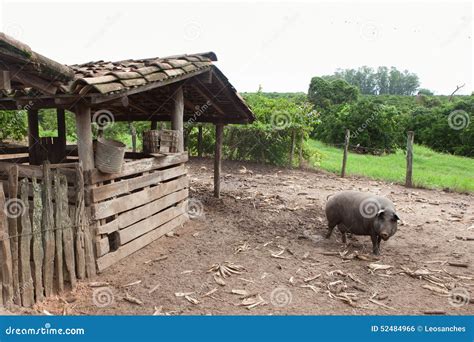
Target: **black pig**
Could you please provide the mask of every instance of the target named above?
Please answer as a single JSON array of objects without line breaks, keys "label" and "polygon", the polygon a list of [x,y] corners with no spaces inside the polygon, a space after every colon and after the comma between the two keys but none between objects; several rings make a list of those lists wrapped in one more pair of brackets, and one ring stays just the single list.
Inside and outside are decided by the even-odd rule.
[{"label": "black pig", "polygon": [[399,219],[392,202],[386,198],[367,193],[355,191],[342,191],[330,197],[326,205],[326,214],[328,222],[328,230],[326,238],[330,238],[334,227],[337,225],[342,234],[342,241],[346,244],[346,233],[351,233],[355,235],[368,235],[372,238],[373,252],[377,256],[380,252],[380,240],[386,241],[397,232],[397,222]]}]

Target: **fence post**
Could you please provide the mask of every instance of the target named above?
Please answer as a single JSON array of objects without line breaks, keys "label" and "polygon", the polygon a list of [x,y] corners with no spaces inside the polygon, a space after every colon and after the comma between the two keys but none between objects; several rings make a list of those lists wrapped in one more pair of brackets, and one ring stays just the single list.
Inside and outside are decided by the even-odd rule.
[{"label": "fence post", "polygon": [[406,169],[406,179],[405,186],[408,187],[412,187],[413,185],[412,175],[413,169],[413,152],[414,132],[412,131],[408,131],[407,139],[407,143],[406,162],[407,160]]},{"label": "fence post", "polygon": [[292,128],[291,144],[289,160],[289,165],[291,169],[293,166],[294,153],[295,149],[296,131],[293,129]]},{"label": "fence post", "polygon": [[301,130],[300,134],[300,138],[299,155],[299,167],[302,168],[303,166],[303,153],[304,135],[304,130]]},{"label": "fence post", "polygon": [[348,129],[346,129],[345,134],[344,146],[343,159],[342,165],[341,176],[343,178],[345,177],[347,160],[349,144],[350,140],[350,130]]}]

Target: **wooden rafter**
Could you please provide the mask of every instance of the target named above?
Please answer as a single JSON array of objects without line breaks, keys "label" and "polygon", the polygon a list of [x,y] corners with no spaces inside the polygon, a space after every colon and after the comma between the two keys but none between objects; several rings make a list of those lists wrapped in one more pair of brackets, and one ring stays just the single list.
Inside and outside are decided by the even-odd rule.
[{"label": "wooden rafter", "polygon": [[15,67],[11,67],[11,79],[21,83],[29,87],[32,87],[39,90],[46,94],[53,95],[57,92],[57,87],[51,82],[38,77],[31,74],[27,74],[20,69]]},{"label": "wooden rafter", "polygon": [[193,85],[193,89],[197,92],[203,97],[211,102],[211,106],[218,112],[222,115],[225,116],[225,112],[216,102],[215,96],[206,88],[195,83]]}]

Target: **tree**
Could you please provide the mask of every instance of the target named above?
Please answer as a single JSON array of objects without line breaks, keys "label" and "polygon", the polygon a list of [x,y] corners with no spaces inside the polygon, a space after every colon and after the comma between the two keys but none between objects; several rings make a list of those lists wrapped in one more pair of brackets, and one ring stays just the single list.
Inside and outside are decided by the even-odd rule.
[{"label": "tree", "polygon": [[424,88],[420,88],[418,91],[418,95],[433,96],[434,94],[431,90]]},{"label": "tree", "polygon": [[342,79],[359,89],[362,94],[367,95],[379,95],[383,94],[404,95],[413,95],[419,86],[419,81],[417,75],[406,70],[402,72],[394,67],[388,68],[384,66],[378,67],[376,72],[371,67],[363,66],[356,69],[339,69],[332,75],[323,76],[323,79],[327,80]]},{"label": "tree", "polygon": [[376,94],[382,95],[383,94],[388,94],[389,92],[389,87],[390,85],[388,72],[388,68],[384,66],[377,67],[377,71],[375,75],[375,78],[377,86],[377,90]]},{"label": "tree", "polygon": [[400,114],[396,107],[382,104],[375,100],[364,98],[352,104],[333,106],[326,115],[321,116],[321,122],[316,128],[316,137],[327,143],[336,144],[341,144],[344,140],[344,133],[346,129],[350,129],[351,133],[351,145],[359,145],[363,148],[368,148],[368,152],[373,152],[373,149],[393,152],[404,143],[404,116]]},{"label": "tree", "polygon": [[308,99],[316,108],[324,111],[330,108],[331,106],[346,103],[350,103],[356,101],[359,93],[358,89],[345,81],[340,79],[329,81],[321,77],[313,77],[310,84],[308,92]]}]

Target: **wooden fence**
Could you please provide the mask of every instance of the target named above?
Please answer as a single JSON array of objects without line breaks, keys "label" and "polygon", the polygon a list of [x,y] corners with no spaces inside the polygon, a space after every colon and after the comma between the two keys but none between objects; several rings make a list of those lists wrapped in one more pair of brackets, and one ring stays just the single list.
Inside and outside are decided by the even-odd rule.
[{"label": "wooden fence", "polygon": [[83,172],[80,163],[60,164],[45,164],[41,166],[22,165],[0,162],[0,279],[0,304],[7,305],[12,303],[28,307],[48,296],[61,292],[66,288],[74,288],[77,279],[93,276],[96,272],[92,238],[85,209]]},{"label": "wooden fence", "polygon": [[[413,153],[414,135],[414,131],[408,131],[407,135],[406,156],[406,168],[405,187],[413,187]],[[345,134],[345,139],[344,143],[342,164],[341,173],[341,177],[344,178],[346,174],[347,159],[349,151],[350,143],[350,130],[346,129]]]}]

